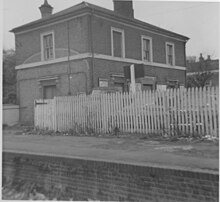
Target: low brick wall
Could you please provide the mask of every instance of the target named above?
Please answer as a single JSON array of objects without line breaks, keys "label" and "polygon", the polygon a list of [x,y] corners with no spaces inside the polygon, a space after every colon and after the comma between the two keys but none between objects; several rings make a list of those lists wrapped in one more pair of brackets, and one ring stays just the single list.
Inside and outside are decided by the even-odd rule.
[{"label": "low brick wall", "polygon": [[218,201],[219,179],[217,172],[199,172],[173,169],[135,165],[130,165],[122,163],[107,162],[60,157],[44,156],[29,154],[24,154],[5,152],[3,154],[3,184],[10,181],[15,182],[21,180],[38,184],[38,187],[42,187],[41,192],[48,193],[53,191],[56,195],[56,198],[64,200],[70,198],[81,200],[85,200],[89,198],[95,200],[128,201],[164,201],[182,201],[199,202]]},{"label": "low brick wall", "polygon": [[5,124],[9,126],[12,126],[19,123],[19,105],[8,104],[4,104],[3,107],[3,124]]}]

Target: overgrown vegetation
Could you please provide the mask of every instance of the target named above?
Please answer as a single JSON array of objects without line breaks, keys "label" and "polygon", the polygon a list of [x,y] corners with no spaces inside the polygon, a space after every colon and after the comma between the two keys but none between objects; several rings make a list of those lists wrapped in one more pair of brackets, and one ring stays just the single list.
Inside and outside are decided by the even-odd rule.
[{"label": "overgrown vegetation", "polygon": [[[187,85],[188,88],[195,87],[205,87],[209,81],[213,78],[214,74],[210,71],[211,69],[211,60],[203,60],[205,59],[201,56],[200,55],[200,60],[199,62],[195,62],[189,63],[189,65],[188,69],[192,71],[195,74],[189,75],[188,75],[186,79]],[[195,65],[192,65],[193,64]],[[195,68],[197,69],[194,69]]]},{"label": "overgrown vegetation", "polygon": [[10,50],[3,50],[3,104],[15,104],[16,102],[16,73],[15,69],[16,63],[16,58],[15,51],[12,49],[8,49]]},{"label": "overgrown vegetation", "polygon": [[209,72],[199,72],[195,74],[190,76],[187,76],[187,86],[188,88],[195,87],[203,87],[207,85],[207,81],[208,82],[212,79],[213,75],[213,73]]},{"label": "overgrown vegetation", "polygon": [[40,129],[36,127],[24,127],[22,132],[18,133],[24,135],[31,135],[52,136],[62,136],[93,137],[105,137],[130,138],[134,138],[146,140],[164,141],[173,142],[204,142],[202,141],[214,142],[218,144],[219,137],[214,137],[210,135],[204,134],[203,135],[197,131],[196,131],[192,133],[187,133],[180,130],[178,125],[176,124],[175,123],[171,129],[163,128],[159,131],[146,134],[138,133],[125,133],[121,132],[119,128],[115,127],[110,133],[96,133],[93,129],[89,128],[84,129],[81,125],[76,124],[70,129],[62,132],[50,130],[48,129]]}]

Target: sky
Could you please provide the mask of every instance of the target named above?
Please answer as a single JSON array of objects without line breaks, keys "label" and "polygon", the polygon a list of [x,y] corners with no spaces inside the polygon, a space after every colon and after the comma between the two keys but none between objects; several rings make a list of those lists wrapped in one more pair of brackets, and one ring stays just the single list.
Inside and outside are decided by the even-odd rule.
[{"label": "sky", "polygon": [[[186,56],[196,56],[198,57],[201,52],[206,57],[210,54],[212,59],[219,59],[219,51],[220,19],[220,1],[210,2],[204,1],[200,2],[184,1],[171,1],[167,2],[163,1],[159,1],[133,0],[134,16],[135,18],[171,31],[181,34],[190,38],[186,46]],[[39,7],[43,2],[45,0],[3,0],[3,40],[3,48],[7,49],[14,48],[14,34],[8,31],[14,28],[41,18]],[[48,0],[49,4],[54,7],[53,13],[55,13],[69,7],[82,2],[82,0]],[[88,2],[108,9],[113,10],[113,0],[85,0]]]}]

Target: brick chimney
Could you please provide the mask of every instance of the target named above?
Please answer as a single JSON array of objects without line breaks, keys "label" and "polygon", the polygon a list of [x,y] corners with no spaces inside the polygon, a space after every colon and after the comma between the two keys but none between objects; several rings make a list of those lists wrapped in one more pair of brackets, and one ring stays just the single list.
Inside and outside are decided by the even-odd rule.
[{"label": "brick chimney", "polygon": [[134,15],[133,4],[132,0],[113,0],[114,7],[114,11],[118,14],[122,15],[129,18],[134,18]]},{"label": "brick chimney", "polygon": [[52,6],[48,4],[47,0],[44,0],[44,4],[43,4],[39,7],[42,17],[43,18],[44,18],[51,15],[53,10],[53,7]]},{"label": "brick chimney", "polygon": [[206,58],[207,61],[211,61],[211,56],[209,55],[207,55],[207,60]]}]

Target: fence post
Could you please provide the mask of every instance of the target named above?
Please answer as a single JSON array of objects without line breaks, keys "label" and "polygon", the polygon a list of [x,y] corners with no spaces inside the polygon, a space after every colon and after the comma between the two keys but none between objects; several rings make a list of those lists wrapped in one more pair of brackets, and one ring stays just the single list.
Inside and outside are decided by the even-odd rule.
[{"label": "fence post", "polygon": [[57,97],[54,97],[53,102],[52,109],[53,123],[53,130],[56,131],[58,130],[57,125]]}]

